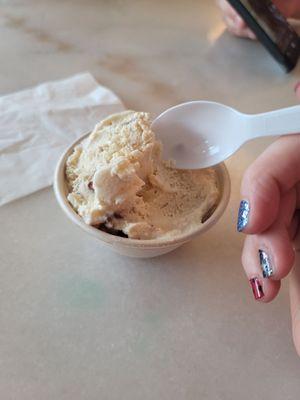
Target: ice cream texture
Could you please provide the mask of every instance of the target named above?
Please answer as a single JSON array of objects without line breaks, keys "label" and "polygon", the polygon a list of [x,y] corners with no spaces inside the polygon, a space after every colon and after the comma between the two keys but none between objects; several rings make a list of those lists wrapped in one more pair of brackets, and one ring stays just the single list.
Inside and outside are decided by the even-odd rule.
[{"label": "ice cream texture", "polygon": [[205,221],[215,208],[219,198],[219,191],[217,175],[214,169],[196,170],[181,170],[174,168],[171,161],[164,161],[161,157],[162,145],[156,138],[151,129],[151,122],[149,114],[144,112],[127,111],[112,115],[97,124],[89,136],[74,148],[73,152],[68,158],[66,164],[66,178],[69,190],[68,199],[73,208],[84,220],[88,224],[110,233],[134,239],[172,238],[192,231]]}]

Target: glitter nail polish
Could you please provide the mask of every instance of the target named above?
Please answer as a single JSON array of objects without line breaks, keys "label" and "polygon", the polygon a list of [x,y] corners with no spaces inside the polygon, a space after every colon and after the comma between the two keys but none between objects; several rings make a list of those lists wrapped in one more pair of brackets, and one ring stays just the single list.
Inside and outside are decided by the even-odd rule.
[{"label": "glitter nail polish", "polygon": [[259,259],[260,265],[262,269],[263,275],[264,278],[268,278],[272,276],[273,274],[273,268],[269,257],[267,253],[263,250],[260,249],[258,250],[259,254]]},{"label": "glitter nail polish", "polygon": [[245,228],[248,222],[248,219],[250,208],[249,202],[246,200],[242,200],[240,203],[239,211],[238,211],[237,230],[240,232]]},{"label": "glitter nail polish", "polygon": [[249,280],[252,289],[255,300],[262,299],[260,298],[264,297],[264,293],[262,287],[262,286],[259,281],[256,277]]}]

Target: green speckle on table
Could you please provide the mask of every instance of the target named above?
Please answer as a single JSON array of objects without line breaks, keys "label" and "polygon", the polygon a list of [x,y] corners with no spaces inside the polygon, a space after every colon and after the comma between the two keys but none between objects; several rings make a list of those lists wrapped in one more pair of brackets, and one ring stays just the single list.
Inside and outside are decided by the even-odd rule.
[{"label": "green speckle on table", "polygon": [[[133,347],[135,353],[141,356],[142,356],[149,353],[150,349],[151,349],[152,341],[148,335],[143,332],[144,333],[140,333],[139,335],[135,340]],[[151,339],[153,339],[152,336]]]},{"label": "green speckle on table", "polygon": [[146,312],[144,318],[144,323],[149,329],[153,329],[155,330],[159,328],[162,322],[162,318],[160,314],[157,312]]},{"label": "green speckle on table", "polygon": [[96,309],[102,307],[105,302],[106,296],[106,290],[101,282],[98,281],[80,277],[72,277],[61,282],[59,289],[59,297],[62,302],[71,307],[77,308],[92,309]]},{"label": "green speckle on table", "polygon": [[161,331],[162,325],[162,317],[159,312],[151,311],[147,311],[144,315],[142,321],[141,319],[141,324],[138,329],[138,333],[136,337],[133,345],[133,349],[136,354],[143,356],[151,352],[156,342]]}]

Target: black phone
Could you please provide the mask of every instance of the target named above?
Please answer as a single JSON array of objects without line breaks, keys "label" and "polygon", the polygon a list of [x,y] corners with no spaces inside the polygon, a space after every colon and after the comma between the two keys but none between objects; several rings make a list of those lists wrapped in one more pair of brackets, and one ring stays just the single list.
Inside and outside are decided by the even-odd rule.
[{"label": "black phone", "polygon": [[255,34],[257,38],[266,48],[277,61],[284,67],[287,72],[291,71],[296,66],[300,52],[300,41],[298,35],[271,0],[227,0],[231,4],[244,20],[249,27]]}]

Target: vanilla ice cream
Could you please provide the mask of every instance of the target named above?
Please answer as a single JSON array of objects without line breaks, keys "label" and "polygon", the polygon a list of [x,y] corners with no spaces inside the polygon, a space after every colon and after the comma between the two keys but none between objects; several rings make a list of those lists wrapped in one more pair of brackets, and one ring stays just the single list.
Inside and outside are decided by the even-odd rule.
[{"label": "vanilla ice cream", "polygon": [[191,232],[204,222],[213,211],[218,203],[219,195],[217,176],[213,169],[199,170],[183,170],[175,169],[170,161],[162,161],[161,156],[161,144],[156,139],[154,134],[151,130],[149,114],[142,112],[126,111],[109,117],[97,124],[90,136],[77,146],[69,157],[66,164],[66,177],[69,189],[68,199],[73,208],[84,220],[88,224],[112,234],[137,239],[151,239],[167,237],[175,237],[185,232]]}]

